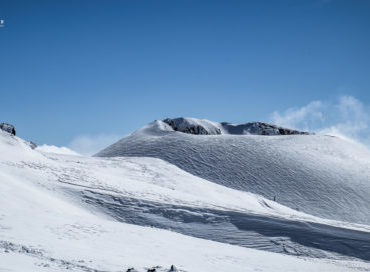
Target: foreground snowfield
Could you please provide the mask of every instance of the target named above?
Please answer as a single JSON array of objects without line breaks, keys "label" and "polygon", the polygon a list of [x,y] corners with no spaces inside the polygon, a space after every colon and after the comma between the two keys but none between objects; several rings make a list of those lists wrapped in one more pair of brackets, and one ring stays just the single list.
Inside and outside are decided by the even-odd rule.
[{"label": "foreground snowfield", "polygon": [[0,131],[0,271],[116,271],[125,271],[130,267],[135,267],[138,272],[158,265],[157,271],[168,271],[171,264],[176,265],[180,271],[226,271],[370,271],[370,232],[368,226],[327,220],[305,214],[283,206],[259,196],[225,187],[194,176],[162,160],[151,158],[96,158],[50,153],[31,149],[23,140]]}]

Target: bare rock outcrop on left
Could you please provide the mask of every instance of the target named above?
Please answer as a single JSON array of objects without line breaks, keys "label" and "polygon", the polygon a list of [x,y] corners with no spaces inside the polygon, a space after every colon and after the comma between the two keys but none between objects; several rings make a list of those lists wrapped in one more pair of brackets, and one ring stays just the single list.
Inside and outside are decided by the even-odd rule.
[{"label": "bare rock outcrop on left", "polygon": [[16,132],[14,126],[7,123],[0,123],[0,129],[9,133],[13,135],[16,135]]}]

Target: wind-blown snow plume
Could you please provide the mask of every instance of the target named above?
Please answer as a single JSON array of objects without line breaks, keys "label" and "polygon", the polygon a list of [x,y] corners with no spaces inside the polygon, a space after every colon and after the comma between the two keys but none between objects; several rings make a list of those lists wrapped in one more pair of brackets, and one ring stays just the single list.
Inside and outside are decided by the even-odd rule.
[{"label": "wind-blown snow plume", "polygon": [[298,108],[290,108],[282,112],[274,112],[271,116],[271,121],[278,125],[317,132],[327,134],[357,141],[369,146],[370,146],[370,109],[369,105],[366,105],[354,97],[350,96],[342,96],[335,101],[313,101],[302,107]]}]

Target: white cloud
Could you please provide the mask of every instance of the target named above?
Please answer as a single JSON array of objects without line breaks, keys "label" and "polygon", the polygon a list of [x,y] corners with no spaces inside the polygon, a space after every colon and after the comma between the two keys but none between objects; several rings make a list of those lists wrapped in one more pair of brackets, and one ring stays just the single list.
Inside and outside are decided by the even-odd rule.
[{"label": "white cloud", "polygon": [[290,108],[282,112],[274,112],[271,116],[271,121],[276,124],[282,126],[305,130],[337,136],[358,141],[370,146],[370,107],[364,104],[353,96],[342,96],[334,101],[313,101],[302,107],[298,108]]},{"label": "white cloud", "polygon": [[44,144],[44,145],[37,146],[36,150],[38,150],[42,152],[52,153],[68,155],[79,155],[78,153],[68,148],[64,147],[59,147],[52,145],[48,145]]},{"label": "white cloud", "polygon": [[85,155],[93,155],[97,153],[99,151],[120,139],[123,136],[113,135],[108,135],[100,134],[98,135],[81,135],[76,137],[68,144],[68,148],[73,150],[80,154]]},{"label": "white cloud", "polygon": [[291,108],[287,109],[284,113],[274,112],[272,115],[272,119],[274,123],[283,126],[294,128],[303,128],[305,129],[310,127],[314,123],[318,121],[320,122],[324,121],[324,116],[322,110],[324,107],[324,103],[320,101],[313,101],[307,105],[300,108]]}]

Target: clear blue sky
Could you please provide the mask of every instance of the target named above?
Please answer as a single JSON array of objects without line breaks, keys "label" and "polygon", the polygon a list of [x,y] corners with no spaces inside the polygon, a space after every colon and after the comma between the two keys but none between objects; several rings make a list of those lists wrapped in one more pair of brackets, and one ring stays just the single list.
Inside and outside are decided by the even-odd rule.
[{"label": "clear blue sky", "polygon": [[258,120],[268,120],[272,112],[305,105],[313,100],[330,100],[342,95],[351,95],[366,105],[370,104],[370,0],[356,0],[235,1],[149,0],[93,1],[81,0],[61,1],[53,0],[37,1],[0,0],[0,19],[5,19],[5,25],[0,28],[0,120],[15,124],[19,136],[40,143],[66,145],[77,135],[95,135],[100,133],[124,135],[155,119],[184,116],[205,118],[216,121],[244,122]]}]

